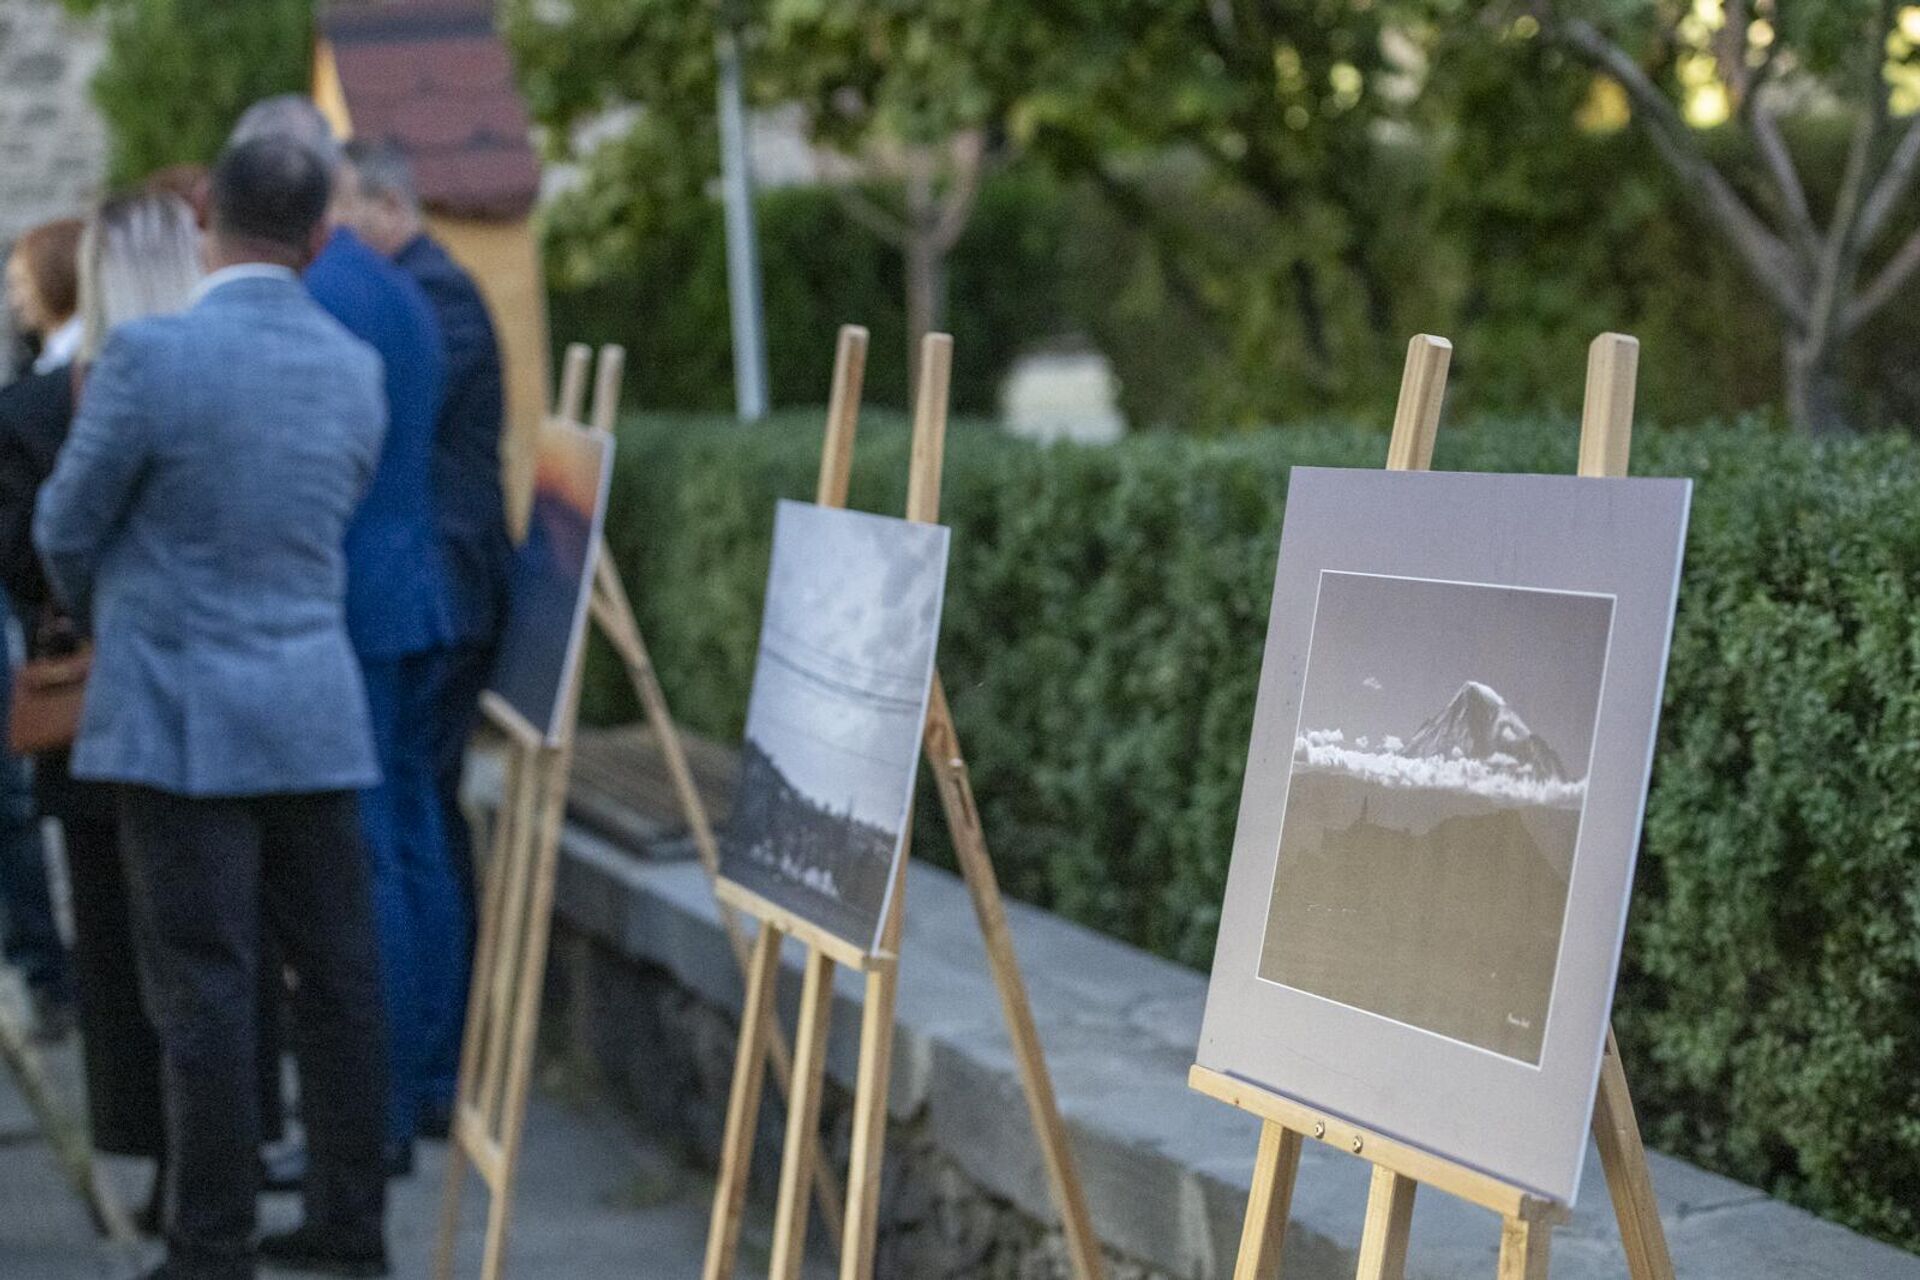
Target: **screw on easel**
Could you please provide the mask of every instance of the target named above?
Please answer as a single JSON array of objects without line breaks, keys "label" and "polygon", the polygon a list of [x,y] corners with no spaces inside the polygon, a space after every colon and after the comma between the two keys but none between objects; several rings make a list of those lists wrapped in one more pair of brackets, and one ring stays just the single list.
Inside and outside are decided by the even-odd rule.
[{"label": "screw on easel", "polygon": [[1363,1150],[1364,1140],[1362,1135],[1357,1134],[1352,1138],[1351,1149],[1355,1154],[1359,1154]]},{"label": "screw on easel", "polygon": [[1324,1121],[1315,1121],[1313,1132],[1316,1138],[1324,1138],[1326,1133],[1326,1126]]}]

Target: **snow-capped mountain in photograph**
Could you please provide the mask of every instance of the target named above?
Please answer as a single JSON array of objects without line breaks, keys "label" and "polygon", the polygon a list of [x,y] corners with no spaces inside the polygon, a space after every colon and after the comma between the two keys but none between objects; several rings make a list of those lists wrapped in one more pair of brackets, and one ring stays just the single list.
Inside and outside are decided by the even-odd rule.
[{"label": "snow-capped mountain in photograph", "polygon": [[1341,729],[1307,729],[1296,738],[1295,766],[1311,772],[1344,773],[1387,788],[1454,792],[1508,804],[1577,807],[1585,795],[1585,778],[1570,778],[1561,757],[1493,687],[1479,681],[1468,680],[1445,707],[1428,718],[1405,740],[1389,735],[1376,742],[1364,736],[1349,739]]}]

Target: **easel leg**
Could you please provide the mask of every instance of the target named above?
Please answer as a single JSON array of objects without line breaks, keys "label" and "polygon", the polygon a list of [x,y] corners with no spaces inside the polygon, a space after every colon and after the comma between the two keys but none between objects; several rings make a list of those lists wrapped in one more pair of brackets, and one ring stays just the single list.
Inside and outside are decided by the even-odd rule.
[{"label": "easel leg", "polygon": [[1387,1169],[1375,1166],[1373,1173],[1356,1274],[1359,1280],[1402,1280],[1405,1268],[1417,1182]]},{"label": "easel leg", "polygon": [[882,1163],[887,1123],[898,972],[897,961],[889,959],[867,976],[850,1148],[846,1223],[841,1258],[841,1280],[871,1280],[873,1272]]},{"label": "easel leg", "polygon": [[1619,1225],[1630,1276],[1635,1280],[1673,1280],[1673,1266],[1646,1163],[1645,1151],[1613,1031],[1608,1030],[1595,1104],[1593,1129]]},{"label": "easel leg", "polygon": [[1078,1280],[1102,1280],[1104,1266],[1013,944],[1000,891],[941,680],[936,673],[932,688],[925,740],[926,754],[941,796],[947,824],[977,918],[1019,1068],[1033,1128],[1039,1142],[1053,1197]]},{"label": "easel leg", "polygon": [[526,928],[518,961],[518,980],[508,1008],[511,1038],[499,1127],[501,1150],[498,1182],[493,1188],[480,1280],[498,1280],[504,1271],[506,1242],[514,1193],[539,1022],[540,990],[545,973],[557,873],[558,850],[571,752],[563,747],[539,751],[528,764],[536,783],[537,818],[528,815],[534,843],[527,859]]},{"label": "easel leg", "polygon": [[74,1189],[107,1237],[117,1244],[129,1244],[139,1239],[125,1211],[96,1166],[83,1125],[67,1115],[46,1075],[40,1056],[31,1046],[27,1033],[5,1010],[0,1010],[0,1061],[5,1061]]},{"label": "easel leg", "polygon": [[746,991],[703,1274],[704,1280],[729,1280],[733,1273],[764,1084],[767,1034],[774,1015],[774,997],[779,971],[782,934],[770,924],[763,924],[748,965]]},{"label": "easel leg", "polygon": [[1551,1224],[1510,1217],[1504,1219],[1498,1268],[1498,1280],[1547,1280],[1551,1234]]},{"label": "easel leg", "polygon": [[[603,539],[600,550],[592,606],[594,617],[623,662],[648,724],[652,726],[699,857],[710,879],[719,873],[718,846],[657,675],[614,561]],[[844,1209],[817,1133],[814,1138],[815,1196],[825,1230],[836,1249],[840,1246]],[[775,1081],[784,1098],[791,1096],[792,1062],[786,1039],[776,1024],[770,1023],[767,1044]],[[742,973],[748,972],[750,944],[738,913],[722,904],[721,922]]]},{"label": "easel leg", "polygon": [[794,1075],[771,1251],[770,1280],[799,1280],[805,1252],[809,1197],[824,1075],[824,1063],[833,997],[834,961],[816,949],[808,949],[802,999],[795,1041]]},{"label": "easel leg", "polygon": [[1233,1280],[1275,1280],[1279,1273],[1292,1196],[1301,1156],[1302,1142],[1300,1135],[1275,1122],[1265,1121],[1263,1127]]},{"label": "easel leg", "polygon": [[443,1185],[442,1204],[434,1269],[435,1280],[451,1280],[452,1276],[467,1164],[465,1151],[457,1132],[447,1143],[447,1167]]}]

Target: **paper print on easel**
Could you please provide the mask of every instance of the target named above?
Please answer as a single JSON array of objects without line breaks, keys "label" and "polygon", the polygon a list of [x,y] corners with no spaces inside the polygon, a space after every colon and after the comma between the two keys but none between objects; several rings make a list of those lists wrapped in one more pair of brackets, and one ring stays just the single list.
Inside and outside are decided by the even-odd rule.
[{"label": "paper print on easel", "polygon": [[1291,477],[1248,762],[1198,1062],[1566,1204],[1577,1194],[1637,852],[1690,500],[1687,481],[1296,468]]},{"label": "paper print on easel", "polygon": [[551,418],[543,426],[537,459],[533,506],[526,538],[516,554],[511,577],[509,612],[489,688],[550,745],[558,745],[564,734],[565,693],[581,660],[593,584],[593,559],[602,535],[612,469],[613,439],[604,432],[591,431]]},{"label": "paper print on easel", "polygon": [[768,587],[738,783],[721,849],[722,876],[867,951],[877,950],[897,860],[903,846],[933,674],[950,539],[945,527],[783,500],[777,510]]},{"label": "paper print on easel", "polygon": [[1612,622],[1613,597],[1326,571],[1320,577],[1276,876],[1259,969],[1262,978],[1536,1064],[1547,1020]]}]

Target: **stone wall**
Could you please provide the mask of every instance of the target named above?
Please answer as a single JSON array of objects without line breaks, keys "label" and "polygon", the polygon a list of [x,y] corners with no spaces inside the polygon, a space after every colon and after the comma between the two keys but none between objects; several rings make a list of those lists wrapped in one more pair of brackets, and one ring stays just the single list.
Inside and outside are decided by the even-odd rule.
[{"label": "stone wall", "polygon": [[[574,1054],[573,1069],[591,1072],[592,1083],[637,1116],[650,1134],[674,1144],[691,1164],[717,1168],[738,1032],[737,1018],[698,998],[663,968],[635,961],[589,935],[576,932],[559,923],[550,978],[548,1042],[554,1052]],[[1061,1232],[981,1186],[945,1153],[923,1111],[890,1122],[874,1274],[952,1280],[1073,1280],[1069,1256]],[[761,1107],[751,1193],[770,1202],[776,1194],[785,1116],[769,1079],[770,1091]],[[830,1078],[821,1100],[824,1147],[837,1168],[845,1169],[852,1121],[850,1092]],[[1109,1280],[1174,1280],[1168,1273],[1108,1253]],[[815,1214],[811,1254],[832,1256]]]},{"label": "stone wall", "polygon": [[[101,190],[106,166],[107,143],[104,125],[91,100],[89,85],[103,53],[103,41],[96,25],[69,17],[59,0],[0,0],[0,254],[4,254],[21,231],[40,222],[80,211]],[[0,317],[0,380],[11,374],[3,365],[13,345],[7,319]]]}]

